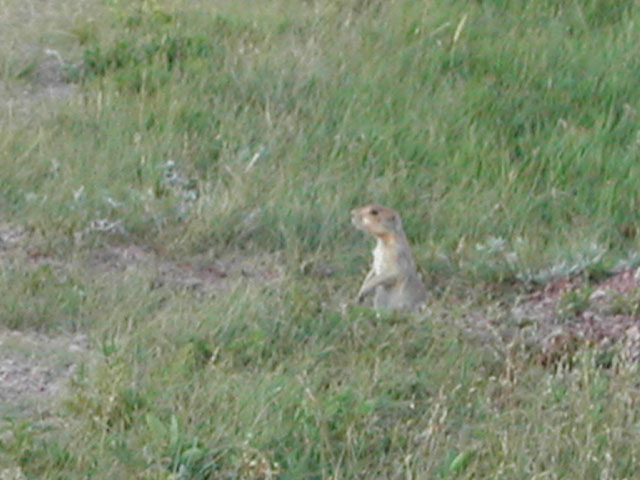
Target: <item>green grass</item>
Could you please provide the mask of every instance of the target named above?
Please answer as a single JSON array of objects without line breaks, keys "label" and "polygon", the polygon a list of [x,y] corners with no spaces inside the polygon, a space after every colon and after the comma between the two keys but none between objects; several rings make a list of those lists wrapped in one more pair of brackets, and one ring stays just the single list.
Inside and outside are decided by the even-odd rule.
[{"label": "green grass", "polygon": [[[604,370],[596,367],[597,352],[580,351],[569,368],[543,369],[523,346],[468,334],[469,315],[495,320],[509,315],[483,286],[507,280],[543,281],[554,275],[577,271],[600,272],[636,256],[638,227],[640,68],[639,10],[633,1],[354,1],[300,2],[291,0],[194,2],[93,0],[77,11],[70,0],[24,30],[25,50],[0,49],[0,81],[12,88],[12,108],[0,108],[0,220],[25,227],[31,248],[54,263],[1,257],[0,325],[14,329],[87,332],[94,352],[77,372],[52,425],[41,418],[6,418],[0,429],[0,465],[19,466],[28,478],[265,478],[297,479],[354,478],[633,478],[639,442],[635,366]],[[420,266],[435,288],[429,315],[378,317],[366,308],[341,307],[354,296],[368,257],[366,240],[349,225],[348,210],[371,200],[399,209]],[[219,258],[267,258],[258,271],[280,272],[274,282],[239,276],[224,280],[224,290],[202,294],[175,283],[159,283],[155,266],[116,270],[96,268],[95,251],[134,244],[159,251],[158,262],[212,261]],[[78,89],[67,101],[42,101],[15,93],[32,88],[46,47],[57,50],[64,60],[63,77]],[[302,274],[300,264],[309,261],[334,268],[329,277]],[[587,290],[565,299],[567,312],[581,309]],[[0,3],[8,15],[22,16],[20,2]]]}]

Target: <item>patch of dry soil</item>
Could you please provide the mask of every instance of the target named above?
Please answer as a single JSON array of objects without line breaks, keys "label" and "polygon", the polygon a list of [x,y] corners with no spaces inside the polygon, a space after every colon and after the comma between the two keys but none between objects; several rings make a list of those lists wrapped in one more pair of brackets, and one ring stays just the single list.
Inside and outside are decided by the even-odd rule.
[{"label": "patch of dry soil", "polygon": [[86,336],[80,334],[72,336],[62,335],[53,337],[37,333],[0,329],[0,416],[21,416],[28,413],[41,412],[52,406],[50,401],[63,386],[75,370],[77,364],[87,356],[88,348]]},{"label": "patch of dry soil", "polygon": [[512,307],[511,312],[516,321],[522,324],[527,324],[533,333],[531,338],[540,348],[539,359],[542,364],[552,364],[557,360],[570,355],[582,346],[598,347],[602,351],[615,352],[619,360],[633,362],[640,361],[640,277],[640,268],[622,270],[613,274],[602,282],[592,284],[580,277],[566,278],[549,283],[537,291],[519,301]]}]

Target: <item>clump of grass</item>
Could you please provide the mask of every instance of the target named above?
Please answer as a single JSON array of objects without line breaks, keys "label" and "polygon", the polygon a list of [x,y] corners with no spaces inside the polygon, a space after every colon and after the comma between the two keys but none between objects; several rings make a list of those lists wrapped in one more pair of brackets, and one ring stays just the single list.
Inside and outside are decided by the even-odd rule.
[{"label": "clump of grass", "polygon": [[580,315],[590,307],[590,299],[593,289],[589,287],[585,287],[575,290],[571,290],[563,294],[558,301],[557,312],[561,317],[573,318]]},{"label": "clump of grass", "polygon": [[[454,251],[460,268],[474,264],[475,245],[491,238],[520,239],[525,247],[541,253],[522,267],[541,268],[556,260],[559,252],[603,243],[621,251],[630,245],[627,226],[635,216],[633,111],[636,86],[630,40],[623,32],[633,10],[630,6],[604,17],[618,20],[620,28],[581,22],[603,6],[531,7],[524,19],[515,10],[490,3],[462,8],[458,4],[427,11],[416,3],[405,2],[400,6],[373,4],[352,9],[345,4],[330,4],[316,11],[296,10],[279,18],[265,6],[261,22],[230,7],[196,15],[185,10],[144,5],[118,10],[116,24],[122,33],[117,38],[110,32],[83,39],[85,86],[94,92],[84,103],[55,119],[56,135],[45,134],[28,148],[21,133],[8,143],[8,156],[27,155],[29,171],[10,169],[4,175],[16,186],[4,196],[7,204],[36,222],[61,219],[41,215],[22,198],[46,198],[52,210],[64,211],[68,228],[78,230],[95,218],[124,218],[126,230],[143,237],[162,236],[168,241],[196,246],[211,240],[222,245],[240,240],[258,248],[333,251],[345,240],[345,210],[370,198],[404,210],[407,229],[425,258],[437,247]],[[191,178],[195,201],[185,209],[183,195],[163,186],[163,165],[173,162]],[[48,173],[50,156],[63,164],[57,176]],[[72,193],[83,186],[85,196],[72,202]],[[493,46],[504,37],[510,40],[498,51]],[[610,71],[629,72],[630,77],[607,75]]]},{"label": "clump of grass", "polygon": [[[433,308],[431,320],[398,316],[379,318],[364,308],[341,313],[321,309],[302,295],[279,296],[267,288],[239,291],[213,306],[187,295],[176,297],[130,332],[117,322],[102,327],[107,341],[97,364],[78,373],[66,407],[73,417],[66,437],[54,439],[29,433],[31,439],[13,440],[6,445],[11,452],[23,452],[21,469],[36,476],[57,470],[91,472],[96,478],[180,474],[196,478],[243,475],[263,479],[267,470],[283,478],[341,476],[350,477],[366,471],[369,475],[462,476],[533,473],[550,469],[595,479],[605,466],[588,456],[591,451],[604,458],[621,448],[625,455],[633,455],[633,417],[620,393],[628,390],[633,374],[612,377],[597,368],[590,354],[576,356],[572,370],[555,372],[532,366],[524,352],[496,358],[494,350],[459,334],[459,316],[443,321],[447,309],[444,303]],[[630,474],[633,464],[610,464],[621,475]],[[37,437],[42,448],[24,452]],[[581,437],[580,445],[567,440]],[[100,452],[97,456],[79,453]]]}]

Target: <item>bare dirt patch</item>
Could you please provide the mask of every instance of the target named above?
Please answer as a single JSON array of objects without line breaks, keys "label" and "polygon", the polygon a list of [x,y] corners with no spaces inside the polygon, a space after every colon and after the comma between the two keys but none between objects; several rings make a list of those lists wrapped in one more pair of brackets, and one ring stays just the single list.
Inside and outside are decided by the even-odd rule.
[{"label": "bare dirt patch", "polygon": [[19,247],[20,243],[26,238],[26,232],[24,228],[18,225],[0,222],[0,255],[6,255],[11,253],[15,248]]},{"label": "bare dirt patch", "polygon": [[88,351],[87,338],[83,335],[69,335],[49,336],[39,333],[0,329],[0,415],[5,416],[21,416],[35,411],[39,412],[52,406],[51,401],[73,373],[78,363],[86,359]]},{"label": "bare dirt patch", "polygon": [[540,289],[521,299],[512,307],[511,312],[516,322],[531,331],[530,340],[539,347],[538,360],[545,365],[570,356],[582,346],[597,347],[600,351],[615,353],[619,360],[637,362],[640,358],[640,269],[628,269],[612,275],[603,281],[594,284],[579,276],[562,279],[549,283]]}]

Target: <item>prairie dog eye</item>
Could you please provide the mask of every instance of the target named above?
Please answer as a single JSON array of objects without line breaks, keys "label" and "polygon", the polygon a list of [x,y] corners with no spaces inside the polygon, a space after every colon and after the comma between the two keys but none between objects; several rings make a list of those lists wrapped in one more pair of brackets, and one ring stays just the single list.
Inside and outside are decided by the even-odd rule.
[{"label": "prairie dog eye", "polygon": [[372,209],[371,208],[370,213],[375,216],[376,214],[377,216],[379,212],[377,211],[379,210],[373,209]]}]

